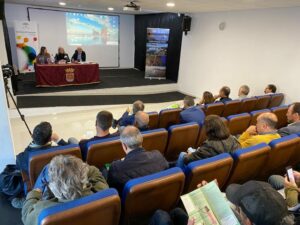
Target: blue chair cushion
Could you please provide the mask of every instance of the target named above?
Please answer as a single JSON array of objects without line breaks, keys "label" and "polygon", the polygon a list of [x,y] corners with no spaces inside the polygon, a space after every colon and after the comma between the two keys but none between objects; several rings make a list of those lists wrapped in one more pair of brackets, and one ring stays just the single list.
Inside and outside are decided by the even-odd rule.
[{"label": "blue chair cushion", "polygon": [[141,134],[148,134],[158,132],[165,131],[167,130],[163,128],[160,128],[151,130],[143,131],[142,130]]},{"label": "blue chair cushion", "polygon": [[220,160],[228,158],[232,158],[230,154],[228,153],[223,153],[216,156],[208,158],[195,161],[188,164],[185,171],[185,174],[188,175],[193,171],[193,169],[198,167],[201,166],[211,163],[216,162]]},{"label": "blue chair cushion", "polygon": [[269,109],[261,109],[263,110],[258,110],[250,112],[251,115],[253,115],[257,113],[271,112],[270,111]]},{"label": "blue chair cushion", "polygon": [[270,110],[272,111],[278,109],[286,108],[290,107],[287,105],[282,105],[284,106],[279,106],[271,108]]},{"label": "blue chair cushion", "polygon": [[227,117],[227,120],[230,120],[236,118],[236,117],[247,116],[250,114],[248,113],[243,113],[239,114],[233,115]]},{"label": "blue chair cushion", "polygon": [[232,153],[232,156],[234,160],[237,160],[240,156],[249,152],[251,152],[257,150],[261,148],[263,148],[269,146],[265,143],[262,143],[260,144],[246,148],[242,149],[239,149]]},{"label": "blue chair cushion", "polygon": [[272,149],[273,148],[278,144],[286,141],[288,141],[299,137],[295,134],[292,134],[284,137],[282,137],[278,139],[276,139],[270,142],[269,145]]},{"label": "blue chair cushion", "polygon": [[72,144],[70,145],[61,146],[53,147],[48,149],[35,151],[29,152],[28,163],[28,171],[30,171],[30,161],[32,158],[33,157],[38,155],[50,153],[61,150],[73,148],[78,147],[80,146],[76,144]]},{"label": "blue chair cushion", "polygon": [[169,132],[172,132],[175,128],[188,126],[193,125],[200,125],[196,122],[190,122],[188,123],[178,124],[170,126],[168,129]]},{"label": "blue chair cushion", "polygon": [[160,172],[145,176],[133,179],[132,179],[125,184],[122,195],[122,204],[126,204],[125,203],[127,197],[127,194],[130,193],[131,188],[137,185],[151,181],[157,179],[167,176],[172,175],[178,173],[182,173],[183,171],[178,167],[174,167]]},{"label": "blue chair cushion", "polygon": [[117,197],[118,193],[115,189],[111,188],[110,188],[85,197],[68,202],[59,204],[42,210],[38,217],[38,225],[41,225],[43,219],[49,216],[74,208],[90,203],[97,200],[116,195]]}]

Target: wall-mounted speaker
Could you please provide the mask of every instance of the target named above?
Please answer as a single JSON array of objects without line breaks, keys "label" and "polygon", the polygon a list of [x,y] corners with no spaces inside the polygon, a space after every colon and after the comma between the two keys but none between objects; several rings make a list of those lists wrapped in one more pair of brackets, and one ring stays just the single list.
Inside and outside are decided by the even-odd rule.
[{"label": "wall-mounted speaker", "polygon": [[186,36],[188,32],[189,31],[191,30],[191,24],[192,18],[189,16],[185,15],[183,18],[183,30],[185,33]]}]

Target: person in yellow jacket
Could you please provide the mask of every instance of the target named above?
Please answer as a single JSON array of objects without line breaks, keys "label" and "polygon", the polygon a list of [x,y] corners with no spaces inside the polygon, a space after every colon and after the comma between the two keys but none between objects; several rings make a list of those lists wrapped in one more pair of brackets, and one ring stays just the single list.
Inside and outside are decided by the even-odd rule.
[{"label": "person in yellow jacket", "polygon": [[258,116],[256,126],[252,125],[239,137],[239,141],[242,147],[243,148],[244,148],[256,145],[261,143],[265,143],[267,144],[273,140],[276,139],[280,138],[280,136],[277,132],[276,128],[278,120],[276,115],[268,112],[269,113],[262,113],[262,114]]}]

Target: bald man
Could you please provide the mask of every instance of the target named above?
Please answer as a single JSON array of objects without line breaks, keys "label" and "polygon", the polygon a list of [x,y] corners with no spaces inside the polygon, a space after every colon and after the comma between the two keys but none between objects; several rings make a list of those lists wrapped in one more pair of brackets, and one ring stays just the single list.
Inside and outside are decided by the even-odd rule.
[{"label": "bald man", "polygon": [[149,130],[149,126],[148,128],[149,122],[149,115],[146,113],[142,111],[138,111],[135,115],[135,127],[137,127],[142,133],[142,131],[146,131]]},{"label": "bald man", "polygon": [[121,132],[120,136],[120,140],[122,144],[123,149],[126,154],[125,158],[122,160],[113,161],[108,172],[108,177],[107,181],[110,187],[116,188],[121,195],[124,186],[126,182],[132,179],[144,176],[158,172],[170,168],[168,163],[161,153],[157,150],[146,151],[142,146],[143,140],[143,136],[137,128],[133,126],[126,126]]},{"label": "bald man", "polygon": [[75,52],[72,57],[72,62],[85,62],[86,60],[86,54],[81,47],[78,47],[75,51]]},{"label": "bald man", "polygon": [[262,114],[258,116],[256,126],[251,126],[240,136],[239,141],[242,147],[243,148],[244,148],[256,145],[261,143],[265,143],[267,144],[273,140],[276,139],[280,138],[280,136],[277,132],[276,128],[278,120],[276,115],[272,113],[262,113]]}]

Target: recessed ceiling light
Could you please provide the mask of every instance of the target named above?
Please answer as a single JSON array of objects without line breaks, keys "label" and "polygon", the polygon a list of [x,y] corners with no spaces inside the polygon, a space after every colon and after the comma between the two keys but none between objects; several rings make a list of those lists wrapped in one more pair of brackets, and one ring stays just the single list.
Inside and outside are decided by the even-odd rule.
[{"label": "recessed ceiling light", "polygon": [[109,12],[110,11],[113,11],[115,9],[112,7],[108,7]]},{"label": "recessed ceiling light", "polygon": [[59,5],[64,6],[67,4],[64,2],[59,2]]},{"label": "recessed ceiling light", "polygon": [[173,2],[169,2],[165,5],[169,7],[174,7],[175,5],[175,3]]}]

